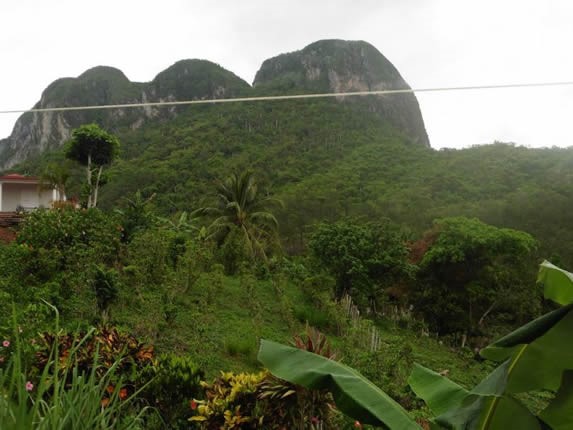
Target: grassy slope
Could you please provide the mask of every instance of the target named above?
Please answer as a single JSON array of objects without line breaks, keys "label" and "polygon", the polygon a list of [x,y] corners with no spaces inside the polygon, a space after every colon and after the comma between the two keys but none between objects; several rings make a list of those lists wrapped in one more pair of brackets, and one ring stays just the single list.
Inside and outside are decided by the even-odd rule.
[{"label": "grassy slope", "polygon": [[[159,307],[160,295],[155,292],[144,293],[136,301],[124,290],[119,302],[112,310],[113,319],[155,343],[158,352],[174,351],[180,354],[188,354],[206,371],[208,379],[216,376],[221,370],[254,371],[260,367],[256,360],[258,338],[263,338],[288,343],[294,335],[304,331],[304,323],[295,317],[297,308],[308,305],[305,295],[298,285],[279,281],[279,285],[270,280],[257,281],[252,278],[223,276],[220,283],[206,276],[196,282],[187,295],[179,295],[174,302],[176,316],[169,322],[165,322],[165,317],[155,312]],[[431,338],[420,336],[418,332],[399,328],[392,322],[387,321],[379,326],[382,340],[381,357],[392,356],[406,344],[412,345],[412,356],[415,361],[438,371],[448,369],[452,379],[467,386],[472,386],[483,377],[489,365],[474,360],[471,352],[450,348]],[[342,361],[351,364],[358,363],[347,355],[358,350],[345,348],[347,341],[331,330],[326,332],[335,349],[342,350]],[[366,374],[386,372],[391,369],[376,369],[358,368]]]}]

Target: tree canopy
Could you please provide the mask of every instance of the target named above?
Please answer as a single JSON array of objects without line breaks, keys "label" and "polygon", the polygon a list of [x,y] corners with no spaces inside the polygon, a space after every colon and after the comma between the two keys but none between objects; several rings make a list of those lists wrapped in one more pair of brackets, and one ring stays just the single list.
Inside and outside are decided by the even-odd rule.
[{"label": "tree canopy", "polygon": [[76,161],[85,166],[89,164],[99,167],[110,164],[116,156],[119,148],[119,140],[113,135],[100,128],[97,124],[85,124],[73,130],[71,139],[68,142],[66,148],[66,157]]},{"label": "tree canopy", "polygon": [[97,205],[98,195],[103,167],[110,164],[117,155],[119,144],[119,140],[113,135],[103,130],[96,124],[87,124],[73,130],[71,139],[67,142],[65,150],[66,158],[76,161],[86,168],[87,192],[87,208],[94,207]]},{"label": "tree canopy", "polygon": [[427,249],[419,263],[420,269],[418,280],[412,289],[414,303],[434,329],[442,333],[460,331],[477,330],[491,312],[511,309],[509,313],[518,319],[524,319],[534,314],[539,305],[535,291],[527,285],[528,275],[527,264],[531,262],[532,254],[538,243],[530,234],[521,231],[491,226],[472,218],[456,217],[437,220],[425,238]]},{"label": "tree canopy", "polygon": [[356,299],[368,300],[370,306],[374,307],[384,288],[389,286],[403,278],[408,278],[413,271],[413,267],[407,262],[408,250],[405,243],[405,239],[397,227],[388,221],[377,223],[359,223],[347,220],[334,223],[322,223],[318,225],[309,242],[309,247],[313,255],[319,262],[336,280],[336,297],[340,298],[345,294],[351,294]]}]

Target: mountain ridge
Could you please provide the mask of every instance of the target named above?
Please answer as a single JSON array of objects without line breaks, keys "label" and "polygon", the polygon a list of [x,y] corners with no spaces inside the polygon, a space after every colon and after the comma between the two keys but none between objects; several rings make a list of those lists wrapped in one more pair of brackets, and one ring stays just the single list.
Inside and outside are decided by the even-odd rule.
[{"label": "mountain ridge", "polygon": [[[150,82],[131,82],[120,69],[108,66],[94,66],[76,77],[59,78],[46,87],[34,108],[89,105],[126,104],[160,101],[211,99],[255,95],[287,94],[293,92],[324,91],[343,91],[391,88],[410,88],[393,65],[374,47],[366,42],[333,39],[317,41],[298,51],[279,55],[263,61],[252,86],[232,72],[208,60],[194,59],[180,60],[158,73]],[[69,138],[72,129],[84,123],[95,122],[112,131],[122,128],[137,129],[147,122],[157,120],[168,120],[176,117],[183,107],[158,108],[154,107],[125,109],[34,113],[25,113],[17,120],[11,135],[0,141],[0,170],[12,167],[30,157],[60,146]],[[429,146],[429,142],[417,100],[412,93],[402,96],[371,97],[367,102],[370,110],[399,128],[422,145]],[[301,68],[309,72],[292,79],[294,73]],[[288,67],[281,70],[280,63],[286,62]]]}]

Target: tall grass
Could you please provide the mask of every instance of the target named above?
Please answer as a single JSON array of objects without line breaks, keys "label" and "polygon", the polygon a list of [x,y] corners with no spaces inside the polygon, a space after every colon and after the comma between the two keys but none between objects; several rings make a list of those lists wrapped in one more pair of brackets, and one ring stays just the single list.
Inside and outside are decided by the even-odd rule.
[{"label": "tall grass", "polygon": [[[102,374],[98,375],[97,355],[91,371],[86,374],[80,373],[74,365],[76,353],[91,333],[78,340],[65,358],[61,358],[58,349],[58,342],[54,342],[48,363],[44,368],[41,374],[34,379],[29,376],[32,369],[25,363],[23,345],[14,316],[14,333],[9,346],[4,347],[5,362],[0,365],[0,429],[5,430],[37,430],[114,429],[124,430],[141,428],[145,408],[136,413],[130,406],[135,395],[123,400],[120,398],[121,384],[112,379],[119,362],[115,363]],[[52,307],[56,314],[55,322],[56,334],[59,330],[59,317],[56,309]]]}]

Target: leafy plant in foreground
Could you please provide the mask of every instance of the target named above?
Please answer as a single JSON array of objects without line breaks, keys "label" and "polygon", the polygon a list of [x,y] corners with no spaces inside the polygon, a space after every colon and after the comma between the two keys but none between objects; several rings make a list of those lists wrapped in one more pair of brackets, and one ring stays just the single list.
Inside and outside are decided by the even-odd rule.
[{"label": "leafy plant in foreground", "polygon": [[[39,349],[36,354],[36,365],[41,372],[50,367],[53,360],[58,360],[61,364],[59,368],[60,372],[70,377],[69,366],[71,366],[82,374],[88,374],[95,371],[97,376],[102,376],[110,366],[115,366],[114,378],[122,381],[130,394],[136,391],[140,372],[152,364],[154,354],[152,346],[141,343],[132,335],[120,333],[116,328],[104,326],[96,329],[92,329],[86,333],[42,333]],[[73,355],[73,360],[66,359]],[[82,339],[79,343],[77,339]]]},{"label": "leafy plant in foreground", "polygon": [[191,407],[198,412],[189,419],[193,422],[200,423],[200,428],[210,429],[266,428],[262,425],[263,417],[258,417],[255,412],[258,385],[266,376],[264,372],[256,374],[221,372],[221,376],[214,380],[212,384],[202,383],[206,392],[206,400],[200,401],[193,400]]},{"label": "leafy plant in foreground", "polygon": [[[426,401],[436,415],[435,423],[448,428],[500,429],[504,428],[539,429],[548,426],[555,430],[570,429],[573,422],[573,415],[568,407],[573,401],[573,393],[568,389],[573,371],[573,346],[567,340],[573,331],[573,304],[571,293],[573,289],[573,275],[545,261],[541,265],[538,279],[545,287],[545,298],[565,305],[534,320],[495,342],[480,352],[483,357],[502,363],[478,385],[471,390],[467,390],[421,366],[416,367],[409,381],[413,390]],[[545,389],[556,393],[556,397],[537,415],[516,398],[517,394]]]},{"label": "leafy plant in foreground", "polygon": [[[8,359],[4,363],[0,363],[0,429],[5,430],[34,429],[39,430],[58,430],[83,428],[104,430],[111,429],[129,430],[141,428],[142,419],[148,408],[142,408],[138,413],[131,409],[133,396],[127,396],[120,381],[115,380],[120,362],[116,361],[103,368],[94,361],[89,371],[83,372],[75,364],[79,347],[86,341],[86,337],[76,340],[65,356],[61,356],[58,343],[54,343],[48,355],[47,361],[39,375],[34,376],[30,369],[26,367],[23,357],[24,341],[21,337],[14,318],[14,334],[10,340],[4,339],[2,348],[11,349]],[[57,315],[55,331],[60,331]]]},{"label": "leafy plant in foreground", "polygon": [[[545,297],[563,306],[523,326],[484,349],[481,353],[484,357],[502,363],[472,390],[468,390],[440,375],[417,364],[408,382],[416,394],[425,400],[436,417],[433,421],[433,428],[494,430],[512,428],[527,430],[550,428],[556,430],[572,429],[573,420],[571,408],[573,402],[573,345],[568,341],[573,329],[573,275],[544,261],[541,266],[538,279],[545,287]],[[363,422],[392,429],[410,429],[419,428],[403,409],[383,392],[351,368],[314,354],[268,341],[262,340],[258,359],[276,376],[309,388],[325,388],[332,391],[336,404],[341,411]],[[515,395],[536,390],[551,390],[556,395],[538,415],[530,411]]]},{"label": "leafy plant in foreground", "polygon": [[202,388],[200,384],[204,374],[192,360],[187,357],[179,357],[172,354],[164,354],[155,359],[152,366],[147,366],[142,373],[142,380],[150,381],[141,394],[149,404],[157,409],[164,422],[172,428],[188,428],[188,419],[191,415],[190,402],[201,394]]}]

